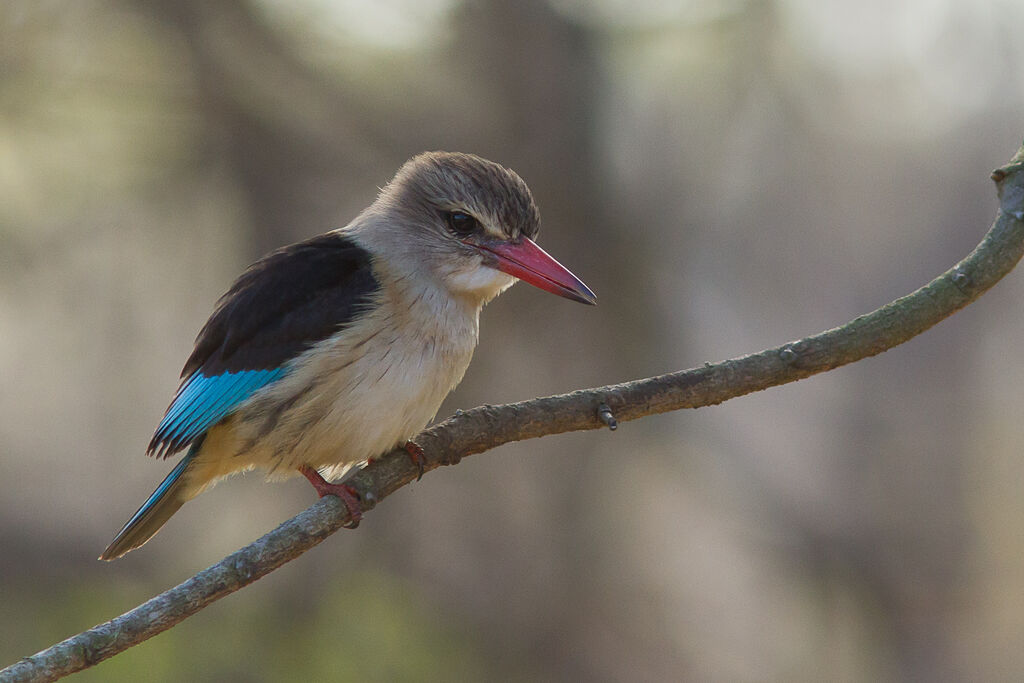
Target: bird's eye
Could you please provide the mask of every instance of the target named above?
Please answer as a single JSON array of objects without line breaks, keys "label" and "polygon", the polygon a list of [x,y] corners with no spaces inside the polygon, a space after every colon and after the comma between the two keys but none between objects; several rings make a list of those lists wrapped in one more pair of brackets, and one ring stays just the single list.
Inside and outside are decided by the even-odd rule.
[{"label": "bird's eye", "polygon": [[467,213],[460,211],[452,211],[446,213],[446,219],[448,227],[455,236],[462,238],[468,237],[475,232],[478,226],[478,221],[472,216]]}]

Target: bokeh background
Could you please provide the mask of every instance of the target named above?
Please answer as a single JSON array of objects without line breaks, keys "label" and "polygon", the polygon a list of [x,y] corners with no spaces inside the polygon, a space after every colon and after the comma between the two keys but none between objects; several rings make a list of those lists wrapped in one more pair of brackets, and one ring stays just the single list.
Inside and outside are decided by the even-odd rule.
[{"label": "bokeh background", "polygon": [[[755,351],[832,327],[918,287],[954,263],[980,240],[997,208],[989,171],[1011,157],[1024,134],[1024,4],[1016,0],[713,0],[682,2],[623,0],[139,0],[4,0],[0,12],[0,662],[6,664],[126,610],[254,539],[313,501],[305,481],[266,486],[257,475],[231,480],[186,506],[148,546],[111,565],[94,558],[171,466],[145,458],[144,446],[176,387],[177,374],[214,302],[246,264],[272,248],[342,225],[367,205],[404,159],[427,148],[471,151],[512,166],[531,184],[545,219],[540,243],[593,286],[601,305],[587,309],[520,285],[484,310],[481,345],[466,378],[441,411],[516,400],[671,371]],[[565,435],[512,445],[429,475],[372,512],[357,531],[340,533],[292,564],[151,641],[78,676],[83,681],[509,680],[514,681],[1024,680],[1024,365],[1024,278],[1015,272],[977,304],[895,351],[821,376],[715,407],[626,423],[617,431]]]}]

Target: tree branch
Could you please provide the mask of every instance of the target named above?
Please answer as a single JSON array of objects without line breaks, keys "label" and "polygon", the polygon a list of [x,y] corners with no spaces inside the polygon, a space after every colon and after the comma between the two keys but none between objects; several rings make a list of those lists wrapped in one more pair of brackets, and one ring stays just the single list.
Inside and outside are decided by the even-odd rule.
[{"label": "tree branch", "polygon": [[[907,341],[975,300],[1013,269],[1024,253],[1024,146],[1007,165],[993,172],[1001,205],[995,222],[976,249],[951,269],[913,293],[835,329],[754,354],[681,372],[501,406],[485,406],[462,412],[416,437],[426,454],[425,469],[429,471],[508,442],[561,433],[610,426],[608,412],[619,422],[674,410],[712,405],[746,394],[802,379],[882,352]],[[255,542],[129,612],[68,639],[0,671],[0,683],[54,680],[98,663],[169,628],[218,599],[249,584],[314,547],[349,521],[347,509],[334,497],[328,495]],[[360,492],[367,512],[393,492],[415,480],[419,472],[402,450],[371,463],[349,482]]]}]

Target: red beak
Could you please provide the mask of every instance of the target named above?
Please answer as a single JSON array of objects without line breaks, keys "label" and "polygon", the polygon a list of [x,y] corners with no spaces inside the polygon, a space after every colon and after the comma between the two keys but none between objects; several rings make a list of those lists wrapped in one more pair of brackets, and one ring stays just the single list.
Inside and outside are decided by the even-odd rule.
[{"label": "red beak", "polygon": [[578,302],[590,305],[596,305],[596,296],[585,284],[548,254],[529,238],[523,237],[516,241],[491,241],[474,243],[474,245],[496,257],[494,267],[501,271],[520,279],[541,289]]}]

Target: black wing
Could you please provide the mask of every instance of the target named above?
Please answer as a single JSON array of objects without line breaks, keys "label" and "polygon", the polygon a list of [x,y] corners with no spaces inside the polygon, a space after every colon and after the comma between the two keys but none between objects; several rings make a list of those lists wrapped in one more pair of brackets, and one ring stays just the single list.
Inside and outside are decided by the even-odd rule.
[{"label": "black wing", "polygon": [[347,236],[332,232],[275,251],[251,266],[220,299],[213,314],[197,337],[195,347],[182,372],[183,379],[200,370],[208,376],[245,370],[276,369],[352,321],[368,304],[380,285],[373,273],[370,254]]},{"label": "black wing", "polygon": [[149,444],[148,452],[164,458],[193,442],[257,391],[286,375],[286,363],[351,322],[367,307],[380,286],[373,273],[370,254],[342,234],[330,233],[275,251],[249,268],[219,301],[214,312],[198,336],[194,350],[182,373],[183,381]]}]

